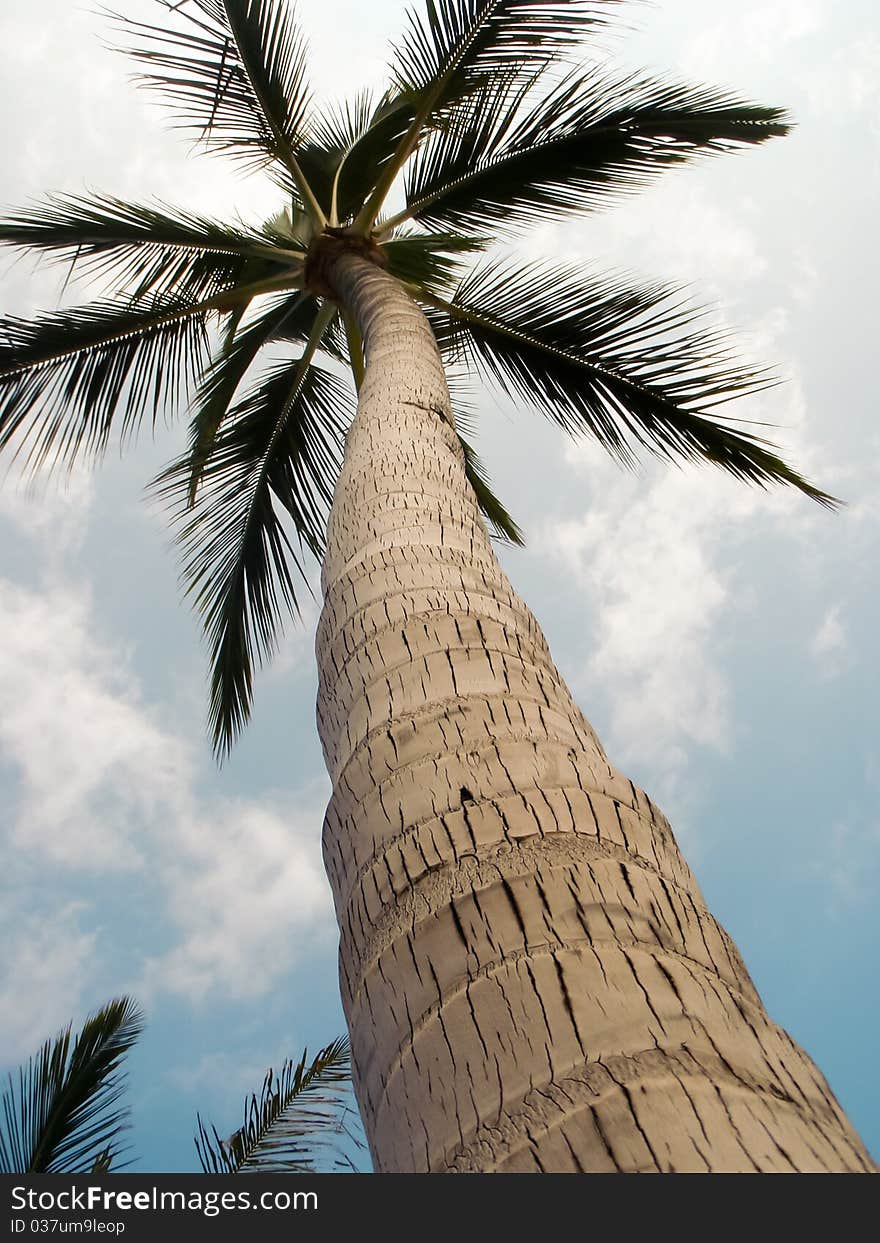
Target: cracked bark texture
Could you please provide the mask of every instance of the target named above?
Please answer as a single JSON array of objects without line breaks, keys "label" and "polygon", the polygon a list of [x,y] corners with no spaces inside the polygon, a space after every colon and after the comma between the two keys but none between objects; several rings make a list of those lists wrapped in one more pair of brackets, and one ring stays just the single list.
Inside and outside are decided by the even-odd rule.
[{"label": "cracked bark texture", "polygon": [[613,768],[555,667],[539,627],[506,578],[494,555],[465,474],[440,358],[427,321],[394,278],[356,255],[343,255],[329,269],[336,296],[355,316],[364,337],[367,365],[329,523],[317,649],[319,673],[318,724],[332,787],[322,845],[340,924],[340,985],[352,1040],[355,1085],[376,1167],[379,1172],[869,1171],[874,1165],[813,1062],[766,1014],[735,945],[708,910],[665,818],[647,795]]}]

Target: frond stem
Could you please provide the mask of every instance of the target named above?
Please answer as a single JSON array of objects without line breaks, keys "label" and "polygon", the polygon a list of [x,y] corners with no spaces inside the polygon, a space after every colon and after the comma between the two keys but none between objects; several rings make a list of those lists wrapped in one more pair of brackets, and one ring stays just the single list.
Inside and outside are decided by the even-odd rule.
[{"label": "frond stem", "polygon": [[331,193],[330,212],[329,223],[331,227],[339,227],[338,206],[338,188],[341,171],[346,157],[344,155],[335,172],[333,179]]},{"label": "frond stem", "polygon": [[77,344],[31,361],[16,364],[0,369],[0,379],[46,365],[73,354],[84,352],[91,348],[136,336],[161,325],[214,310],[223,311],[261,294],[299,287],[288,278],[274,278],[238,287],[197,303],[159,314],[153,319],[137,327],[119,330],[88,344]]},{"label": "frond stem", "polygon": [[381,209],[383,203],[396,177],[417,146],[423,125],[433,106],[435,96],[419,110],[391,160],[387,164],[367,202],[355,220],[354,230],[368,235]]}]

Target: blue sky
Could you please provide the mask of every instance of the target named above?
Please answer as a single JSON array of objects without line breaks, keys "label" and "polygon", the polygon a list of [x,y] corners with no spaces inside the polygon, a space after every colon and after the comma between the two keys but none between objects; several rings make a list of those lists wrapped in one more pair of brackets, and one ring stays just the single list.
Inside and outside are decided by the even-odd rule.
[{"label": "blue sky", "polygon": [[[648,466],[633,476],[486,390],[478,397],[478,444],[501,495],[529,536],[527,550],[501,552],[507,571],[542,623],[557,662],[614,761],[664,806],[713,909],[737,941],[769,1010],[814,1056],[874,1154],[880,1156],[880,1095],[874,1063],[880,1028],[876,967],[880,854],[877,631],[878,441],[875,389],[880,38],[871,4],[851,0],[844,19],[830,0],[662,1],[629,9],[633,30],[608,45],[618,61],[721,85],[792,110],[799,127],[783,142],[676,173],[610,214],[533,230],[521,243],[526,253],[685,282],[738,332],[745,356],[775,362],[788,382],[743,407],[743,417],[768,419],[790,459],[849,504],[833,517],[798,497],[750,491],[716,474]],[[328,788],[314,726],[313,604],[258,682],[254,722],[220,772],[206,741],[206,659],[195,617],[180,597],[168,526],[143,489],[182,441],[183,418],[121,455],[112,451],[99,471],[24,489],[12,470],[0,488],[0,828],[5,836],[0,923],[0,1064],[13,1066],[63,1023],[125,990],[143,1002],[149,1025],[131,1065],[135,1147],[139,1170],[190,1170],[195,1109],[232,1130],[244,1091],[258,1087],[266,1066],[341,1033],[332,909],[320,862],[319,833]],[[5,119],[0,201],[11,206],[51,190],[99,189],[134,199],[153,196],[219,216],[262,219],[278,206],[272,186],[243,182],[217,159],[190,158],[159,110],[126,82],[127,63],[101,48],[106,22],[65,0],[7,0],[0,14],[0,101]],[[381,76],[387,39],[402,28],[402,3],[298,5],[315,50],[315,83],[328,97]],[[60,274],[6,261],[0,270],[5,314],[55,304]],[[153,0],[118,0],[128,14],[150,14]]]}]

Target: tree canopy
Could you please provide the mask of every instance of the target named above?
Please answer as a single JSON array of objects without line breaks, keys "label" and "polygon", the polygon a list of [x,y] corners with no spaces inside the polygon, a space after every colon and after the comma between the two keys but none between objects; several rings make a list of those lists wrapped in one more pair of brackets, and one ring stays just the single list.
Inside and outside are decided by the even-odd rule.
[{"label": "tree canopy", "polygon": [[[726,402],[774,382],[768,370],[738,363],[730,339],[676,288],[568,265],[524,264],[509,247],[521,232],[548,218],[604,210],[684,163],[763,142],[788,130],[785,112],[711,88],[596,65],[591,36],[619,17],[620,0],[424,0],[393,47],[384,93],[358,92],[342,103],[317,102],[310,83],[308,48],[286,0],[155,0],[163,15],[155,26],[114,14],[119,44],[139,65],[139,82],[162,99],[197,146],[275,180],[280,210],[264,223],[212,220],[160,203],[127,203],[109,195],[55,196],[17,212],[0,224],[0,241],[71,265],[101,285],[100,299],[25,319],[6,317],[0,335],[0,443],[32,465],[100,456],[114,437],[125,443],[163,411],[189,411],[188,449],[156,481],[178,527],[186,588],[203,620],[212,660],[210,715],[217,753],[226,753],[250,714],[255,667],[272,655],[284,620],[295,612],[308,556],[322,556],[326,519],[363,363],[358,328],[322,288],[313,262],[322,238],[358,239],[423,307],[452,375],[490,382],[575,436],[591,436],[628,467],[644,452],[677,462],[707,461],[754,485],[790,484],[824,506],[835,501],[786,463],[761,434],[726,414]],[[458,423],[469,480],[492,532],[516,543],[523,538],[468,439],[468,418]],[[392,193],[405,205],[388,215]]]}]

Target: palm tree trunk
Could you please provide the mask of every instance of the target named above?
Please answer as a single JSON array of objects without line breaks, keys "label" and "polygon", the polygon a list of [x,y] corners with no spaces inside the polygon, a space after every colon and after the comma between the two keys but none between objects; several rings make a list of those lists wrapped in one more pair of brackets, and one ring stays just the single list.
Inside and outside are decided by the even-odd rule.
[{"label": "palm tree trunk", "polygon": [[341,928],[340,967],[343,1002],[351,1032],[357,1092],[377,1170],[450,1172],[649,1171],[867,1171],[874,1165],[811,1060],[766,1014],[733,942],[709,913],[664,817],[649,797],[613,768],[556,669],[534,617],[512,590],[493,553],[465,474],[438,350],[424,316],[394,279],[359,255],[335,257],[324,274],[336,296],[355,317],[364,338],[367,364],[330,520],[318,638],[320,734],[333,789],[324,829],[324,854]]}]

